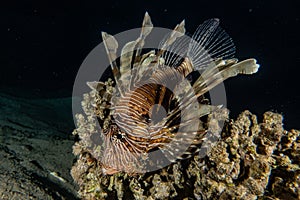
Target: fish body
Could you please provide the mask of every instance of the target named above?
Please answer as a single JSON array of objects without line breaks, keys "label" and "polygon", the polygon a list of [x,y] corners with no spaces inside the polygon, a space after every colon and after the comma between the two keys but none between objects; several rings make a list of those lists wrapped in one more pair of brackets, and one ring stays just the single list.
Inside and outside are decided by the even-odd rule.
[{"label": "fish body", "polygon": [[[256,72],[259,66],[254,58],[239,62],[233,56],[235,48],[230,36],[220,28],[218,19],[208,20],[200,25],[192,37],[187,39],[181,36],[185,35],[184,21],[177,25],[172,32],[165,37],[157,50],[143,54],[142,49],[146,38],[150,33],[153,27],[150,17],[146,12],[142,25],[140,37],[136,40],[127,43],[122,49],[119,67],[116,61],[118,44],[114,37],[106,33],[102,33],[103,40],[113,73],[115,84],[112,91],[107,92],[107,82],[89,82],[88,84],[101,98],[101,104],[95,106],[95,114],[100,124],[102,142],[101,151],[94,155],[100,162],[104,173],[111,174],[122,171],[133,174],[149,171],[155,166],[161,166],[188,157],[197,151],[205,137],[207,130],[200,118],[220,108],[220,106],[212,106],[205,102],[204,94],[227,78],[241,74],[251,74]],[[202,75],[192,82],[187,80],[188,76],[197,70]]]}]

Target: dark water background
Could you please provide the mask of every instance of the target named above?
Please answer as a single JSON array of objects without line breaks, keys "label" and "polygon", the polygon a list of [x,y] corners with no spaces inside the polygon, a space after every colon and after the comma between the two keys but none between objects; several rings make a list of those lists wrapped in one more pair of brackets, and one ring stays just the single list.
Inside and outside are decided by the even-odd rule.
[{"label": "dark water background", "polygon": [[246,1],[192,1],[188,0],[180,1],[109,1],[105,3],[101,1],[80,2],[74,1],[10,1],[10,3],[2,3],[0,8],[1,22],[1,55],[0,78],[0,90],[19,96],[25,96],[31,98],[43,98],[66,97],[71,96],[73,83],[77,72],[82,62],[91,50],[101,42],[101,31],[105,31],[111,34],[115,34],[133,28],[140,27],[144,13],[148,11],[155,26],[168,28],[172,28],[184,18],[186,22],[186,29],[192,33],[205,19],[214,18],[220,18],[222,27],[226,30],[233,39],[237,48],[236,58],[243,59],[251,57],[256,58],[261,65],[259,72],[252,76],[242,76],[231,79],[225,83],[229,108],[233,117],[247,108],[254,113],[260,115],[264,112],[270,110],[284,114],[286,129],[295,128],[300,129],[299,89],[300,69],[300,26],[299,1],[264,1],[260,0]]}]

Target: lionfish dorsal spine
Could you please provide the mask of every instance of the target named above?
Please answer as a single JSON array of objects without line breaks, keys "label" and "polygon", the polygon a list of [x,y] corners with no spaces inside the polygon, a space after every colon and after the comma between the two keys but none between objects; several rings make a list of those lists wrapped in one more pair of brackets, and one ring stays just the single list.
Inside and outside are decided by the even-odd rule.
[{"label": "lionfish dorsal spine", "polygon": [[139,65],[139,61],[140,57],[145,41],[146,38],[150,33],[152,31],[153,25],[151,21],[151,19],[148,13],[146,11],[143,21],[141,31],[139,38],[136,40],[137,44],[135,50],[135,59],[133,67],[135,68],[136,67]]},{"label": "lionfish dorsal spine", "polygon": [[116,39],[111,35],[105,32],[102,32],[102,37],[103,41],[106,51],[109,61],[112,71],[114,78],[116,82],[116,86],[122,97],[124,94],[124,93],[121,87],[120,80],[121,75],[116,61],[117,59],[117,55],[118,43]]},{"label": "lionfish dorsal spine", "polygon": [[137,38],[134,50],[135,52],[133,59],[133,65],[131,71],[130,84],[130,88],[133,88],[135,83],[137,82],[139,75],[142,72],[140,71],[144,71],[146,66],[142,66],[141,63],[141,61],[145,55],[141,55],[142,49],[144,45],[146,37],[148,36],[153,28],[153,25],[150,17],[148,13],[146,11],[143,21],[141,31],[139,38]]},{"label": "lionfish dorsal spine", "polygon": [[[138,39],[130,42],[125,45],[122,49],[120,59],[120,68],[118,68],[116,61],[118,57],[117,55],[118,43],[116,39],[111,35],[106,33],[107,32],[102,32],[102,36],[104,45],[107,53],[110,64],[114,78],[116,82],[116,86],[122,97],[126,91],[128,87],[130,82],[133,82],[135,75],[135,70],[138,66],[141,52],[144,45],[144,41],[147,36],[151,31],[153,27],[150,17],[146,11],[143,22],[140,35]],[[132,71],[132,62],[134,66]]]},{"label": "lionfish dorsal spine", "polygon": [[161,42],[159,46],[159,49],[158,56],[160,55],[170,47],[178,38],[182,37],[185,33],[185,20],[183,20],[179,25],[178,23],[174,29],[173,29],[171,33],[166,35],[165,37]]},{"label": "lionfish dorsal spine", "polygon": [[164,66],[167,66],[175,68],[179,65],[182,58],[185,57],[187,48],[186,47],[189,41],[189,40],[186,39],[189,37],[185,37],[185,21],[184,19],[181,23],[177,24],[175,28],[163,38],[159,45],[158,50],[157,57],[159,58],[163,58],[164,62]]},{"label": "lionfish dorsal spine", "polygon": [[131,67],[133,59],[134,48],[136,47],[137,41],[132,41],[128,43],[122,48],[120,60],[120,75],[121,73],[120,80],[121,80],[123,85],[130,85],[131,69]]}]

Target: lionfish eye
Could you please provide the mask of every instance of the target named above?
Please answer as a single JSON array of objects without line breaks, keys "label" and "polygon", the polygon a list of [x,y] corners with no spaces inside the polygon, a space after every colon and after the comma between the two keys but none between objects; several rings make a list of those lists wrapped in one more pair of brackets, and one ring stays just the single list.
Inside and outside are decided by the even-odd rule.
[{"label": "lionfish eye", "polygon": [[118,143],[125,141],[124,140],[124,135],[120,132],[119,132],[115,134],[111,137],[111,141]]},{"label": "lionfish eye", "polygon": [[151,119],[148,114],[142,114],[142,116],[147,123],[150,123],[151,121]]},{"label": "lionfish eye", "polygon": [[123,138],[123,135],[120,133],[119,132],[116,136],[118,140],[119,138],[119,140]]},{"label": "lionfish eye", "polygon": [[122,142],[123,138],[124,140],[125,134],[123,131],[119,130],[118,129],[115,133],[114,137],[116,138],[114,139],[121,140]]}]

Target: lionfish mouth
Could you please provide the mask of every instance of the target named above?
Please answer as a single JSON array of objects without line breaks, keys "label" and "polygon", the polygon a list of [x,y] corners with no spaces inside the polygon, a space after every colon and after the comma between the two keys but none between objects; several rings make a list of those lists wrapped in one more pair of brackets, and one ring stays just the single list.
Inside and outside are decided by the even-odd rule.
[{"label": "lionfish mouth", "polygon": [[[149,16],[146,12],[143,22],[140,35],[136,40],[127,43],[122,49],[122,56],[117,55],[118,43],[114,37],[106,33],[102,33],[103,40],[110,63],[114,80],[110,79],[105,82],[87,82],[92,90],[88,102],[83,102],[84,110],[89,117],[96,117],[102,129],[100,134],[103,142],[101,145],[86,145],[88,146],[97,146],[91,150],[93,156],[103,162],[102,173],[110,175],[121,171],[130,172],[134,171],[133,166],[138,166],[139,171],[143,166],[162,166],[180,159],[187,158],[199,150],[208,132],[212,132],[206,122],[201,121],[201,118],[221,109],[221,105],[210,105],[204,95],[217,85],[226,79],[241,74],[251,74],[257,72],[259,66],[254,59],[249,59],[239,62],[233,56],[235,52],[235,47],[232,40],[228,35],[219,25],[219,19],[209,19],[199,26],[191,38],[185,35],[185,22],[183,21],[162,40],[158,49],[142,54],[143,46],[146,38],[154,27]],[[194,71],[201,75],[191,82],[188,78]],[[162,107],[164,111],[164,116],[160,115]],[[159,116],[156,120],[151,119],[152,116]],[[143,171],[149,171],[155,168],[151,167]],[[86,141],[86,136],[80,138]],[[118,57],[120,62],[115,62]],[[158,109],[153,109],[156,105]]]}]

